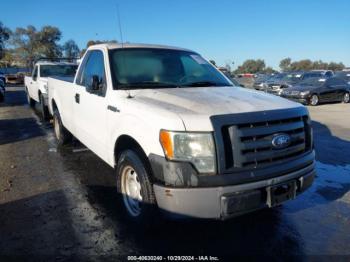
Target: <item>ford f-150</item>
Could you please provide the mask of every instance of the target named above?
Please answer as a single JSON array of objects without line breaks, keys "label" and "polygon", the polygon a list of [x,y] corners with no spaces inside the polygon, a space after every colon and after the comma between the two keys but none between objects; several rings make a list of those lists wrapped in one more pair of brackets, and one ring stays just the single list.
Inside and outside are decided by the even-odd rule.
[{"label": "ford f-150", "polygon": [[272,95],[235,86],[220,72],[196,52],[185,49],[165,46],[126,44],[103,44],[89,47],[82,60],[74,78],[48,78],[49,110],[54,118],[54,132],[60,146],[66,143],[74,136],[98,156],[115,169],[117,190],[130,218],[145,221],[154,217],[157,207],[169,214],[208,219],[225,219],[266,207],[272,207],[295,198],[312,184],[315,174],[315,158],[311,122],[307,109],[303,105]]}]

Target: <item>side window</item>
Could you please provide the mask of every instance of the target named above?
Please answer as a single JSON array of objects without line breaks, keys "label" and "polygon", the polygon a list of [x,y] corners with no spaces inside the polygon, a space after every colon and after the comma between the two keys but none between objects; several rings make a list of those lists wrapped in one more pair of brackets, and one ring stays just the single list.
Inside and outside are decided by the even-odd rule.
[{"label": "side window", "polygon": [[[103,94],[105,90],[106,84],[105,74],[104,59],[102,51],[101,51],[95,50],[97,51],[91,51],[91,52],[84,67],[81,78],[81,85],[85,86],[87,90],[87,91],[96,93],[101,94]],[[100,89],[101,90],[96,90],[93,85],[94,81],[99,84],[98,85]]]},{"label": "side window", "polygon": [[91,51],[88,51],[84,57],[83,62],[82,60],[81,64],[79,68],[79,71],[76,78],[76,84],[81,85],[82,85],[82,77],[85,66],[88,60],[91,53]]},{"label": "side window", "polygon": [[36,81],[38,74],[38,66],[35,66],[32,76],[32,78],[35,82]]}]

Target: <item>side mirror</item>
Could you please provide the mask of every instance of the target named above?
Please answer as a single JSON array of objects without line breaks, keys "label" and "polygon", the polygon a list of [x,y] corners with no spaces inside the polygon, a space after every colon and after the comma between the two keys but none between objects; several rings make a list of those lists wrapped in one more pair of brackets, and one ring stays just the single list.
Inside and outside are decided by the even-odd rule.
[{"label": "side mirror", "polygon": [[92,91],[96,91],[100,90],[101,84],[99,77],[97,75],[93,75],[91,81],[91,89]]}]

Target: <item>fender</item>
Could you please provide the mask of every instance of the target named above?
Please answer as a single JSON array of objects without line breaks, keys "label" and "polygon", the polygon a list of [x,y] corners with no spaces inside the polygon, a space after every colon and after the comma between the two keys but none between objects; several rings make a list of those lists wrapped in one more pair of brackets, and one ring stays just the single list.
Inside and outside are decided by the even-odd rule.
[{"label": "fender", "polygon": [[[148,157],[151,153],[164,156],[163,150],[159,141],[159,133],[162,128],[165,128],[165,126],[160,126],[163,122],[157,123],[151,121],[147,121],[147,117],[145,116],[142,118],[134,115],[128,114],[123,114],[113,121],[108,121],[110,125],[107,129],[111,130],[109,141],[115,141],[109,144],[108,153],[108,157],[107,161],[113,168],[115,165],[115,153],[114,151],[116,143],[119,137],[126,135],[133,138],[141,147]],[[172,126],[168,129],[179,130],[185,130],[181,119],[178,119],[178,121],[174,120],[172,122]],[[128,123],[126,124],[120,125],[120,123]]]}]

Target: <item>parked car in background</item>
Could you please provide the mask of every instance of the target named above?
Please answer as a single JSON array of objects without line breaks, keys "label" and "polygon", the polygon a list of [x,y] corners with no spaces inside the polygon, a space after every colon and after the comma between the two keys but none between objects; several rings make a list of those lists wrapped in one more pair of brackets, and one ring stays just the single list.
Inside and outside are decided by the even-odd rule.
[{"label": "parked car in background", "polygon": [[293,199],[312,185],[315,174],[315,158],[312,139],[311,121],[307,109],[300,104],[263,93],[232,86],[231,82],[211,64],[196,52],[186,49],[155,45],[103,44],[88,47],[75,78],[58,79],[50,77],[48,81],[49,109],[54,117],[54,132],[59,145],[69,142],[73,135],[108,164],[115,169],[118,194],[130,219],[137,223],[154,221],[157,217],[157,207],[169,214],[195,218],[226,219],[259,209],[276,206],[287,200]]},{"label": "parked car in background", "polygon": [[3,102],[5,97],[5,83],[1,78],[0,80],[0,102]]},{"label": "parked car in background", "polygon": [[23,73],[17,72],[19,73],[11,74],[6,75],[6,84],[11,84],[16,85],[23,84],[24,82],[24,73]]},{"label": "parked car in background", "polygon": [[4,82],[5,83],[6,83],[6,79],[5,75],[1,72],[0,73],[0,80]]},{"label": "parked car in background", "polygon": [[253,88],[257,90],[261,90],[265,88],[265,83],[275,75],[265,74],[259,74],[255,79],[254,81]]},{"label": "parked car in background", "polygon": [[271,78],[270,80],[265,83],[265,87],[262,89],[267,92],[274,94],[279,95],[283,89],[291,87],[301,81],[303,74],[303,72],[284,72]]},{"label": "parked car in background", "polygon": [[314,106],[318,105],[319,103],[330,102],[340,102],[349,103],[349,86],[343,79],[336,77],[332,77],[327,79],[323,78],[310,78],[303,80],[296,85],[287,89],[283,90],[280,95],[291,100],[297,101],[303,104],[308,104]]},{"label": "parked car in background", "polygon": [[25,76],[25,88],[27,95],[28,103],[33,108],[36,102],[40,103],[41,112],[43,121],[49,119],[49,114],[47,106],[48,93],[48,89],[47,85],[48,77],[54,76],[61,77],[72,77],[75,75],[78,65],[73,62],[64,62],[48,61],[45,59],[41,59],[41,61],[38,61],[35,65],[31,76]]},{"label": "parked car in background", "polygon": [[302,75],[301,80],[304,80],[310,78],[329,78],[334,76],[334,75],[333,71],[329,70],[314,70],[306,72]]},{"label": "parked car in background", "polygon": [[350,71],[340,71],[338,72],[337,73],[336,71],[335,76],[340,78],[347,82],[350,86]]},{"label": "parked car in background", "polygon": [[245,85],[241,83],[237,80],[235,78],[229,77],[228,77],[235,86],[245,87]]}]

